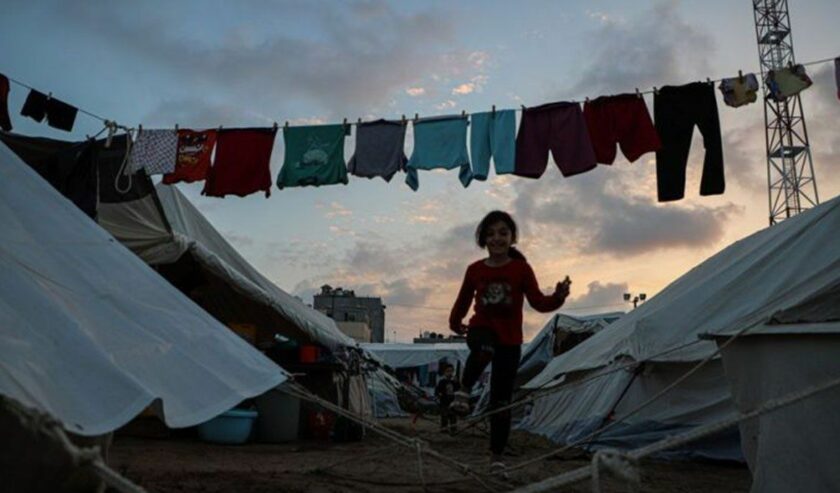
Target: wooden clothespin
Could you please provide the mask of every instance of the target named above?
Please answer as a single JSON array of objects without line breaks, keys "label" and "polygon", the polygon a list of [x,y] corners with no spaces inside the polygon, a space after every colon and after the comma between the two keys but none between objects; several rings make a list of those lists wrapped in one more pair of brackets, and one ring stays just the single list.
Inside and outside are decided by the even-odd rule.
[{"label": "wooden clothespin", "polygon": [[739,70],[738,72],[738,76],[739,82],[743,82],[744,78],[743,75],[742,70]]},{"label": "wooden clothespin", "polygon": [[106,119],[105,124],[108,130],[108,133],[105,144],[105,148],[110,148],[114,135],[116,131],[116,123]]},{"label": "wooden clothespin", "polygon": [[362,119],[360,116],[357,120],[357,125],[360,125],[362,123]]},{"label": "wooden clothespin", "polygon": [[174,128],[176,133],[179,131],[179,125],[180,124],[176,123]]},{"label": "wooden clothespin", "polygon": [[524,110],[522,111],[526,110],[526,106],[524,105],[519,105],[521,106],[521,110]]},{"label": "wooden clothespin", "polygon": [[496,105],[492,105],[492,114],[495,115],[496,109]]},{"label": "wooden clothespin", "polygon": [[657,95],[659,94],[658,89],[655,85],[653,88],[653,91],[656,96]]},{"label": "wooden clothespin", "polygon": [[415,113],[414,120],[416,123],[419,119],[419,114],[417,113]]},{"label": "wooden clothespin", "polygon": [[713,84],[711,80],[709,80],[711,79],[707,77],[706,80],[707,84],[711,85]]},{"label": "wooden clothespin", "polygon": [[138,124],[137,131],[137,135],[138,137],[142,134],[143,130],[142,124]]},{"label": "wooden clothespin", "polygon": [[589,97],[585,97],[585,103],[589,103],[590,100]]},{"label": "wooden clothespin", "polygon": [[347,125],[347,121],[348,122],[347,118],[344,118],[343,120],[343,124],[346,128]]},{"label": "wooden clothespin", "polygon": [[284,125],[284,129],[288,129],[289,127],[289,122],[287,121],[285,121]]},{"label": "wooden clothespin", "polygon": [[275,132],[277,131],[279,127],[277,122],[275,121],[274,120],[272,127],[272,128]]},{"label": "wooden clothespin", "polygon": [[402,125],[406,125],[406,118],[404,114],[402,114],[401,117],[401,121]]},{"label": "wooden clothespin", "polygon": [[462,118],[466,118],[466,111],[464,110],[463,109],[461,114]]},{"label": "wooden clothespin", "polygon": [[642,98],[642,96],[638,88],[639,87],[635,88],[635,93],[638,98]]}]

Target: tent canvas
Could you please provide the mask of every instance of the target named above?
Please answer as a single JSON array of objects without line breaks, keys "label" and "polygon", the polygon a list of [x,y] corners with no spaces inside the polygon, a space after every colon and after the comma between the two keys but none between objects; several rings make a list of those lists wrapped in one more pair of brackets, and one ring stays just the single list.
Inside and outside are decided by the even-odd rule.
[{"label": "tent canvas", "polygon": [[[551,394],[535,403],[532,417],[523,422],[522,427],[566,443],[586,428],[613,418],[632,408],[627,399],[634,397],[640,402],[653,395],[688,369],[690,365],[712,355],[716,350],[715,342],[697,339],[700,333],[718,330],[740,331],[770,319],[775,313],[801,304],[836,285],[838,277],[838,238],[835,218],[840,214],[840,199],[834,199],[807,212],[736,242],[694,268],[651,299],[571,351],[553,359],[526,387],[531,388],[549,387],[572,377],[591,376],[598,372],[608,373],[601,379]],[[673,392],[660,399],[625,423],[630,431],[622,434],[622,427],[613,428],[612,436],[593,441],[591,446],[635,447],[663,437],[674,430],[687,429],[710,422],[735,411],[719,357],[715,359]],[[718,444],[695,443],[682,452],[711,458],[732,458],[741,455],[737,445],[721,437]],[[643,361],[643,365],[634,369],[630,383],[621,385],[627,371],[606,372],[611,366]],[[558,401],[565,392],[579,401],[608,400],[603,405],[584,408]]]},{"label": "tent canvas", "polygon": [[194,425],[216,416],[244,399],[262,393],[288,379],[285,372],[179,292],[22,162],[5,144],[0,144],[0,249],[0,335],[0,392],[28,406],[38,408],[54,416],[70,431],[83,435],[99,435],[119,428],[155,401],[163,419],[171,428]]},{"label": "tent canvas", "polygon": [[227,322],[250,322],[270,334],[277,332],[298,340],[317,342],[331,349],[356,346],[355,342],[340,331],[333,320],[282,290],[252,267],[222,236],[184,195],[174,186],[158,184],[155,189],[160,209],[151,201],[139,201],[105,204],[100,207],[99,223],[146,261],[161,270],[167,278],[176,280],[183,277],[188,284],[195,272],[200,272],[206,284],[199,295],[207,301],[204,305],[220,320]]}]

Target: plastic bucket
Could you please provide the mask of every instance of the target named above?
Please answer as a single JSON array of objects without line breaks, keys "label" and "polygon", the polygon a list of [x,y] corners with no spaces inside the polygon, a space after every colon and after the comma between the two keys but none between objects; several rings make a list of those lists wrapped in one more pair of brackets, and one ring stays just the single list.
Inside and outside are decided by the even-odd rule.
[{"label": "plastic bucket", "polygon": [[248,439],[251,433],[255,420],[259,414],[256,411],[233,409],[222,414],[198,426],[198,433],[200,438],[205,441],[213,443],[226,444],[244,444]]}]

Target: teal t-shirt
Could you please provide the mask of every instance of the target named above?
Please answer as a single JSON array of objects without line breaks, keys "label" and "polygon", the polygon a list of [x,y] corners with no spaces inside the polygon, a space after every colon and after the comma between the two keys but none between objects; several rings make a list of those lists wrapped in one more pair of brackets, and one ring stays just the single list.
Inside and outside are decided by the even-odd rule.
[{"label": "teal t-shirt", "polygon": [[285,147],[285,155],[284,162],[277,179],[277,188],[327,185],[341,183],[348,184],[346,164],[344,158],[345,125],[341,124],[328,125],[285,127],[283,132]]}]

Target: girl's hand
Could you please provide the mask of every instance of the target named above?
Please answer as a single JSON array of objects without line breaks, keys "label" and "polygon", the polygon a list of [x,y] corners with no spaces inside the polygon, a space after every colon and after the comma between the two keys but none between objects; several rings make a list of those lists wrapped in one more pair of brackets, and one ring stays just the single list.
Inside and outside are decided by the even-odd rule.
[{"label": "girl's hand", "polygon": [[462,336],[466,334],[468,330],[467,326],[463,324],[461,324],[456,328],[457,327],[452,327],[452,331],[459,335],[463,335]]},{"label": "girl's hand", "polygon": [[570,292],[570,286],[572,282],[568,276],[561,282],[557,283],[554,295],[557,298],[564,300],[567,298]]}]

